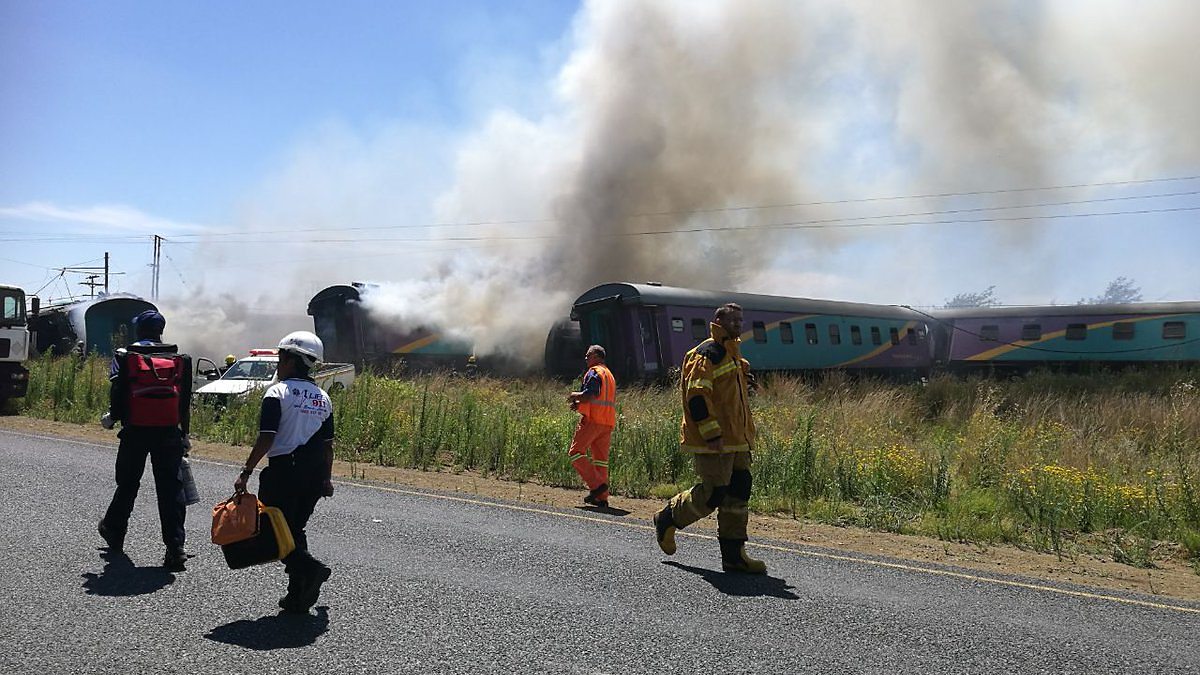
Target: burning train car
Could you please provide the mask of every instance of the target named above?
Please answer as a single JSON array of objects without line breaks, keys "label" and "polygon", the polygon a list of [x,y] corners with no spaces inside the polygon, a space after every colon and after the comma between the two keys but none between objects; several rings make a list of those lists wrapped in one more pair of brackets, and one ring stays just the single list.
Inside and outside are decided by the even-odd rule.
[{"label": "burning train car", "polygon": [[361,297],[375,285],[357,282],[347,285],[334,285],[319,291],[309,302],[307,312],[313,319],[315,332],[324,344],[326,360],[353,363],[360,368],[368,367],[387,372],[402,368],[406,370],[455,369],[464,368],[472,354],[472,346],[469,342],[449,336],[435,327],[426,326],[400,327],[378,320],[363,305]]},{"label": "burning train car", "polygon": [[132,340],[130,323],[133,317],[148,309],[158,309],[154,304],[136,295],[127,293],[111,293],[92,299],[76,302],[40,307],[37,313],[29,317],[29,328],[36,336],[34,341],[36,353],[69,354],[81,343],[86,354],[111,355],[115,349],[126,346]]}]

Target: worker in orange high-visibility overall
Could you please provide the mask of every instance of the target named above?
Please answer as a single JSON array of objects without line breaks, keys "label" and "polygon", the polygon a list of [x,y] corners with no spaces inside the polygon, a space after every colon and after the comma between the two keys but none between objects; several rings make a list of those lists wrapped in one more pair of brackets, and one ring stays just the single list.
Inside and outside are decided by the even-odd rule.
[{"label": "worker in orange high-visibility overall", "polygon": [[605,364],[605,349],[599,345],[592,345],[587,350],[585,356],[588,368],[584,375],[581,390],[568,395],[569,403],[581,416],[569,448],[569,461],[588,487],[590,493],[583,499],[586,504],[607,508],[609,495],[608,466],[612,433],[616,423],[616,380]]}]

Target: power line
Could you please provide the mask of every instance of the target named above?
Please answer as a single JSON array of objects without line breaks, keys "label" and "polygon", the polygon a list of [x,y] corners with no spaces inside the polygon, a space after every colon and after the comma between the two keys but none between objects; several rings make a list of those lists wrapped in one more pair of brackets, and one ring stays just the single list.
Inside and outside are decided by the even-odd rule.
[{"label": "power line", "polygon": [[[919,220],[876,223],[856,222],[877,217],[823,219],[744,225],[681,228],[628,232],[592,233],[594,237],[609,238],[730,231],[778,230],[797,229],[838,229],[896,227],[920,225],[967,224],[1095,217],[1104,217],[1194,211],[1200,210],[1200,206],[1066,214],[1047,214],[967,219]],[[302,245],[315,244],[347,244],[412,243],[529,241],[563,239],[572,236],[561,234],[541,234],[535,235],[467,236],[445,237],[436,239],[418,238],[339,238],[296,240],[240,240],[229,244],[255,244],[264,243]]]},{"label": "power line", "polygon": [[[638,218],[677,215],[705,214],[813,206],[865,203],[885,201],[1032,192],[1079,188],[1139,184],[1200,179],[1200,175],[1182,177],[1109,182],[1048,187],[1040,187],[958,192],[903,196],[878,197],[768,205],[750,205],[704,209],[649,212],[630,214],[623,217],[628,220]],[[487,226],[519,224],[541,224],[561,222],[556,219],[519,219],[498,221],[477,221],[442,223],[369,226],[338,228],[338,231],[356,231]],[[1180,192],[1074,200],[1041,204],[982,207],[974,210],[981,211],[1070,205],[1139,199],[1166,198],[1200,194],[1200,190]],[[283,234],[328,231],[329,228],[307,228],[303,229],[271,230],[248,232],[225,232],[223,236],[234,236],[268,234]],[[914,214],[866,216],[854,219],[897,217],[963,212],[973,209],[935,211]],[[203,233],[175,235],[175,238],[210,236]]]},{"label": "power line", "polygon": [[[875,202],[1023,193],[1086,188],[1122,186],[1200,180],[1200,175],[1185,176],[1047,186],[886,196],[760,205],[744,205],[703,209],[671,210],[644,212],[625,215],[626,219],[662,216],[704,214],[817,206],[870,203]],[[554,218],[490,220],[338,228],[338,231],[358,231],[404,229],[418,229],[548,223],[559,222]],[[171,240],[180,243],[177,239],[219,235],[228,236],[299,233],[328,231],[329,228],[303,228],[305,229],[263,230],[249,233],[222,231],[176,234]],[[1196,194],[1200,191],[1139,195],[1059,202],[1054,204],[1063,205],[1178,196]],[[85,241],[75,235],[57,235],[23,239],[0,237],[0,241],[30,242]],[[99,243],[120,241],[132,243],[142,241],[145,235],[122,235],[99,240]],[[1030,208],[1036,205],[1011,205],[985,208],[995,210],[1018,208]],[[862,218],[881,218],[890,216],[868,216]],[[955,212],[928,212],[923,215]]]}]

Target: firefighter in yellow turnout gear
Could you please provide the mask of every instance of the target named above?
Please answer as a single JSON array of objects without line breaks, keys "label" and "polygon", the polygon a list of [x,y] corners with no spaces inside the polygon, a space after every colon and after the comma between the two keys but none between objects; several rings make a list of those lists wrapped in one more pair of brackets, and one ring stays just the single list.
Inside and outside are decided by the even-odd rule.
[{"label": "firefighter in yellow turnout gear", "polygon": [[676,551],[675,532],[717,511],[718,535],[724,571],[762,574],[766,572],[766,563],[747,556],[744,546],[747,540],[748,502],[751,492],[751,453],[755,432],[748,401],[749,364],[740,354],[742,309],[731,302],[716,310],[708,339],[687,353],[683,362],[680,378],[683,417],[680,449],[693,454],[696,472],[701,482],[674,497],[654,517],[657,540],[663,551],[670,556]]}]

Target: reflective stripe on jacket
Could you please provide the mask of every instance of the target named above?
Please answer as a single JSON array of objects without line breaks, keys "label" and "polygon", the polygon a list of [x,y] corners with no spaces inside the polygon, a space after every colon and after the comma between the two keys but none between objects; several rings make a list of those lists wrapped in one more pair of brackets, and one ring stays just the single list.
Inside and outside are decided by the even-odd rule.
[{"label": "reflective stripe on jacket", "polygon": [[748,379],[749,363],[740,356],[740,336],[731,336],[720,326],[714,323],[710,325],[710,338],[688,352],[684,357],[680,377],[683,418],[681,429],[681,449],[688,452],[709,453],[707,441],[720,438],[723,445],[723,453],[750,451],[754,440],[755,432],[748,401]]},{"label": "reflective stripe on jacket", "polygon": [[615,379],[610,370],[603,363],[589,368],[600,377],[601,382],[600,393],[596,398],[589,402],[580,403],[578,410],[588,421],[608,427],[615,427],[616,421],[616,411],[615,407],[616,395],[616,384]]}]

